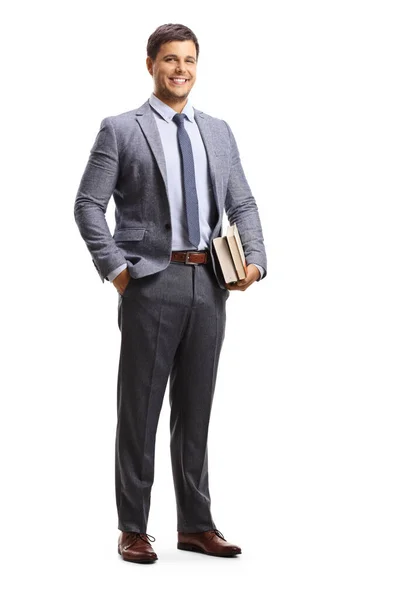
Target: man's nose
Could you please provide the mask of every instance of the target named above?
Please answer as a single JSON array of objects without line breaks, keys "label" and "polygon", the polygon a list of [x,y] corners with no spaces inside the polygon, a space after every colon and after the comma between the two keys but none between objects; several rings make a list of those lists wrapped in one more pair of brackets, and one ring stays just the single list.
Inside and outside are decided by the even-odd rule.
[{"label": "man's nose", "polygon": [[185,68],[186,70],[184,63],[182,59],[182,62],[179,62],[176,67],[176,70],[180,72],[185,72]]}]

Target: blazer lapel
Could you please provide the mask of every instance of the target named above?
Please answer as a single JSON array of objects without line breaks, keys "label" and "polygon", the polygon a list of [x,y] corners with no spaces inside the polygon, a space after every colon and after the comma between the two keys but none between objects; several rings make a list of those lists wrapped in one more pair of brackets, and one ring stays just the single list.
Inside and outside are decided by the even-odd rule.
[{"label": "blazer lapel", "polygon": [[161,173],[165,186],[166,191],[168,190],[167,183],[167,174],[165,158],[161,140],[157,125],[153,116],[151,107],[148,100],[136,111],[137,120],[146,138],[153,153]]},{"label": "blazer lapel", "polygon": [[217,184],[217,174],[215,156],[215,149],[212,132],[208,120],[204,117],[204,113],[194,108],[194,118],[198,126],[206,150],[210,175],[219,216],[221,216],[222,211],[219,199],[218,192],[219,187]]}]

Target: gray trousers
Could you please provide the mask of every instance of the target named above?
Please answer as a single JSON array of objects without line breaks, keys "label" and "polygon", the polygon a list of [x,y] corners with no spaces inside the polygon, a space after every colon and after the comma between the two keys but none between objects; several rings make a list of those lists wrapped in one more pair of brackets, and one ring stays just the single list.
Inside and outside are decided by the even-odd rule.
[{"label": "gray trousers", "polygon": [[121,332],[121,341],[117,391],[117,419],[115,457],[115,476],[118,528],[122,531],[146,532],[154,473],[154,461],[156,432],[167,383],[170,376],[170,450],[177,509],[177,530],[183,532],[205,531],[216,527],[211,515],[208,475],[207,444],[209,422],[220,354],[225,333],[225,303],[231,292],[219,288],[210,263],[194,266],[172,261],[165,270],[139,279],[131,278],[123,294],[118,299],[118,325]]}]

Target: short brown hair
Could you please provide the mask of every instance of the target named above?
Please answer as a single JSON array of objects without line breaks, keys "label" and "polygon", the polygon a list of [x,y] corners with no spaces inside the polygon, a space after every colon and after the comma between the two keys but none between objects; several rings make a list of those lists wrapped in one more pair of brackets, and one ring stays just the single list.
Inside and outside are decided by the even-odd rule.
[{"label": "short brown hair", "polygon": [[181,24],[170,24],[172,23],[159,26],[151,35],[148,40],[147,47],[147,54],[154,62],[162,44],[173,41],[180,41],[191,40],[194,42],[196,49],[196,61],[199,54],[199,46],[197,38],[191,29]]}]

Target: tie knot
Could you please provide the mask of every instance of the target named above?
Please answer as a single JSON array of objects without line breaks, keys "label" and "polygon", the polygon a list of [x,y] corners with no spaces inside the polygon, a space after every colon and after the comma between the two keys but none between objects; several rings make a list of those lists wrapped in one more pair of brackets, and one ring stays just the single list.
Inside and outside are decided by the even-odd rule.
[{"label": "tie knot", "polygon": [[173,118],[172,120],[179,126],[183,125],[184,119],[185,119],[185,115],[182,113],[176,113]]}]

